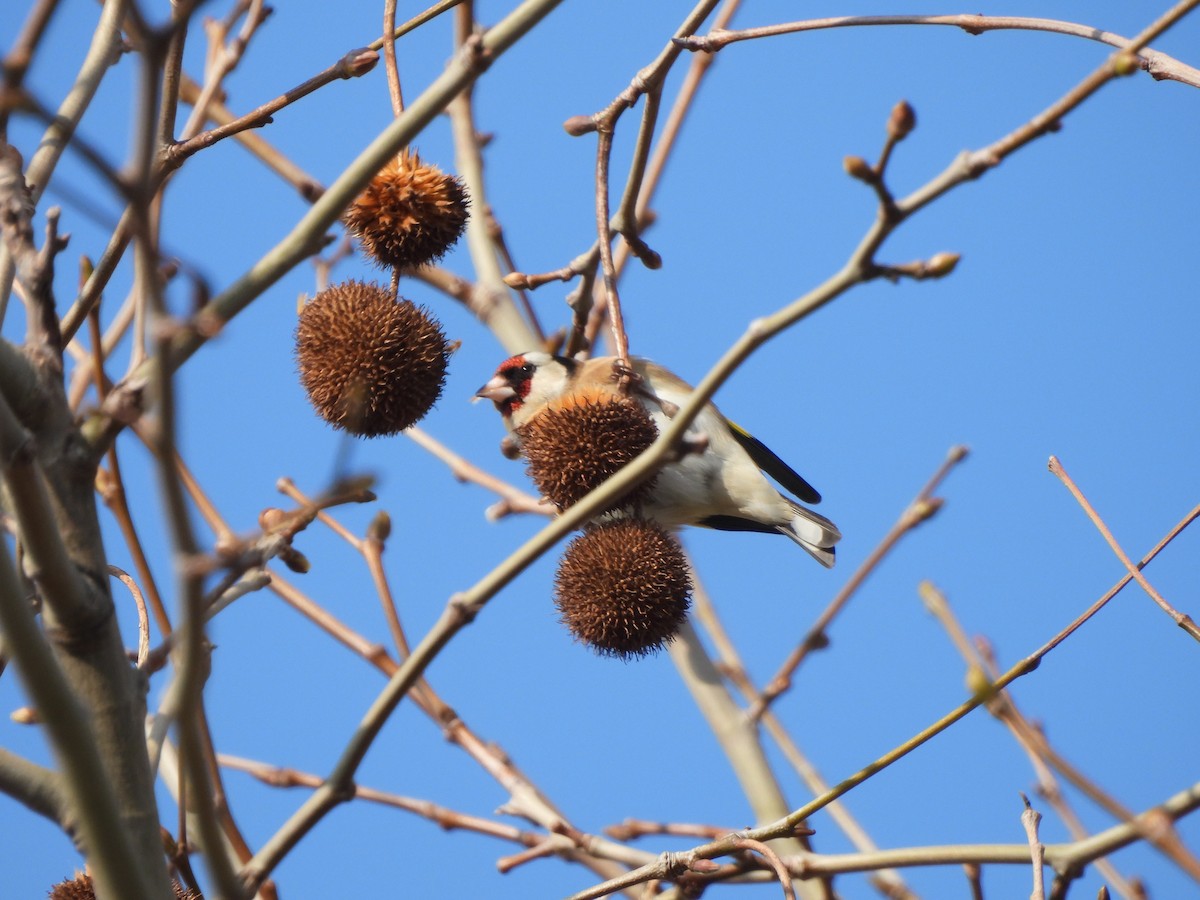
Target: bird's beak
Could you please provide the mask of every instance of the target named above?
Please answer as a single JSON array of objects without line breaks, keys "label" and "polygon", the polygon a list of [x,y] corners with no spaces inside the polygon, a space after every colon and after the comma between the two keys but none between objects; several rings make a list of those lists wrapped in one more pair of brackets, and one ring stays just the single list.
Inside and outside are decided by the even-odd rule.
[{"label": "bird's beak", "polygon": [[488,399],[498,404],[516,395],[516,392],[504,377],[497,375],[480,388],[474,395],[473,402],[482,399]]}]

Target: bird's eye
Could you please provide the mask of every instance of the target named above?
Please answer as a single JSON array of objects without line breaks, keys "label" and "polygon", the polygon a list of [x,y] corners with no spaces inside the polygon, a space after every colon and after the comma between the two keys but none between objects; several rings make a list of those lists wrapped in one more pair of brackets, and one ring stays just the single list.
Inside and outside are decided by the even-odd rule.
[{"label": "bird's eye", "polygon": [[532,376],[535,368],[532,364],[526,362],[519,370],[519,372],[522,376],[527,377]]}]

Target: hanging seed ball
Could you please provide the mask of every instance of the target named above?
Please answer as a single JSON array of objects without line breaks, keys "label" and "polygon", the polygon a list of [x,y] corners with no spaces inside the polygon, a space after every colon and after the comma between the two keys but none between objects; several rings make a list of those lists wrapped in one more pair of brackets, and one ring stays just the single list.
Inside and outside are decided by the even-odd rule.
[{"label": "hanging seed ball", "polygon": [[463,233],[468,216],[469,199],[460,180],[443,172],[435,166],[424,164],[415,152],[404,151],[386,165],[343,213],[343,221],[350,232],[357,237],[365,253],[381,266],[396,268],[416,267],[440,259]]},{"label": "hanging seed ball", "polygon": [[[77,873],[73,879],[53,885],[48,895],[49,900],[95,900],[96,896],[93,880],[90,875],[83,873]],[[175,900],[204,900],[199,892],[186,888],[177,881],[173,879],[171,883]]]},{"label": "hanging seed ball", "polygon": [[[571,506],[627,464],[653,443],[659,434],[656,425],[640,402],[606,390],[576,391],[550,402],[544,410],[519,430],[522,450],[528,460],[528,471],[538,490],[561,510]],[[631,493],[617,499],[608,509],[634,504],[649,491],[653,483],[652,478],[637,486]]]},{"label": "hanging seed ball", "polygon": [[439,398],[445,378],[449,349],[440,325],[424,309],[405,299],[396,300],[386,288],[373,284],[349,281],[328,287],[308,303],[301,312],[296,333],[296,353],[301,381],[317,413],[332,425],[359,436],[372,437],[397,433],[420,420]]},{"label": "hanging seed ball", "polygon": [[628,517],[590,526],[568,545],[557,570],[555,602],[563,622],[574,636],[602,655],[627,658],[643,656],[659,650],[679,631],[689,609],[691,584],[684,555],[677,541],[656,523]]},{"label": "hanging seed ball", "polygon": [[95,900],[95,892],[91,876],[83,873],[77,873],[74,878],[57,883],[53,885],[48,895],[49,900]]}]

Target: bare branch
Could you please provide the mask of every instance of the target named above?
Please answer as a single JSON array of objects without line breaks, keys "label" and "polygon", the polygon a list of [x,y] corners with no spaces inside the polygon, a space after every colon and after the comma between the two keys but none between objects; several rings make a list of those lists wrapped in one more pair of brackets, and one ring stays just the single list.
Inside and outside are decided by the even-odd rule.
[{"label": "bare branch", "polygon": [[[679,42],[688,50],[713,53],[733,42],[778,35],[842,27],[917,25],[952,26],[974,35],[997,30],[1031,30],[1073,36],[1101,42],[1122,49],[1128,42],[1128,38],[1084,24],[1044,18],[965,14],[961,15],[935,15],[847,16],[808,20],[734,31],[716,27],[707,35],[693,37]],[[1143,49],[1138,52],[1141,67],[1157,80],[1171,79],[1200,88],[1200,71],[1158,51]]]},{"label": "bare branch", "polygon": [[1050,456],[1049,470],[1060,479],[1072,494],[1133,578],[1160,608],[1170,616],[1174,622],[1195,640],[1200,641],[1200,629],[1189,615],[1179,612],[1159,594],[1141,573],[1140,568],[1134,565],[1093,507],[1064,469],[1056,457]]}]

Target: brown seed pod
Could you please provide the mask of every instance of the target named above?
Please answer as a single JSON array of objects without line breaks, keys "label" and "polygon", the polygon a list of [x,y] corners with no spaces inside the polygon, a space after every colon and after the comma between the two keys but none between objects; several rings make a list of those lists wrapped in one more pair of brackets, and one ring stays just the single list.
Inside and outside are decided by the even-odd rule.
[{"label": "brown seed pod", "polygon": [[[528,471],[540,492],[561,509],[571,506],[649,447],[658,436],[658,429],[646,409],[636,400],[605,390],[575,391],[550,402],[545,409],[520,429],[521,448],[528,461]],[[635,504],[653,485],[653,477],[610,505],[609,509]]]},{"label": "brown seed pod", "polygon": [[[95,900],[96,896],[93,880],[90,875],[83,873],[77,873],[73,879],[54,884],[48,895],[49,900]],[[199,892],[186,888],[177,881],[173,879],[171,883],[175,900],[204,900]]]},{"label": "brown seed pod", "polygon": [[77,872],[74,878],[57,883],[53,885],[48,895],[49,900],[95,900],[95,891],[91,876],[86,874]]},{"label": "brown seed pod", "polygon": [[343,221],[350,232],[357,237],[365,253],[381,266],[396,268],[416,267],[436,260],[443,256],[462,234],[468,218],[469,198],[460,180],[443,172],[436,166],[424,164],[415,152],[405,151],[387,163],[343,214]]},{"label": "brown seed pod", "polygon": [[296,333],[296,353],[301,381],[317,413],[329,423],[358,436],[372,437],[397,433],[420,420],[439,398],[444,383],[449,351],[441,326],[422,308],[405,299],[397,300],[382,286],[349,280],[325,289],[302,309]]},{"label": "brown seed pod", "polygon": [[677,541],[656,523],[628,517],[592,525],[571,541],[564,553],[557,572],[555,602],[563,622],[574,636],[601,654],[629,659],[658,651],[677,634],[690,606],[691,584],[684,555]]}]

